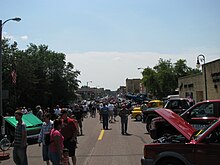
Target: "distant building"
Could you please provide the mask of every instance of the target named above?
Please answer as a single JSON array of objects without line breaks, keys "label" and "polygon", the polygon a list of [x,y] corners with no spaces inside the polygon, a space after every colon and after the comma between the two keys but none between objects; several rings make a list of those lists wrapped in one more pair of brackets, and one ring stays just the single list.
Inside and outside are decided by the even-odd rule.
[{"label": "distant building", "polygon": [[77,90],[77,94],[81,95],[81,98],[84,99],[89,100],[96,99],[98,97],[103,97],[105,95],[105,91],[104,88],[91,88],[87,86],[83,86]]},{"label": "distant building", "polygon": [[126,86],[121,86],[117,89],[116,93],[117,91],[117,95],[118,94],[122,96],[124,96],[126,93]]},{"label": "distant building", "polygon": [[83,86],[77,90],[77,94],[80,95],[83,100],[92,100],[108,96],[109,97],[116,96],[116,91],[111,91],[110,89],[98,88],[94,87],[96,88],[92,88],[87,86]]},{"label": "distant building", "polygon": [[207,95],[207,99],[220,99],[220,59],[216,60],[205,64],[203,65],[202,66],[203,74],[193,75],[187,76],[179,78],[178,81],[179,91],[180,97],[190,97],[194,99],[196,103],[202,100],[205,100],[205,94],[206,96],[205,89],[205,84],[204,67],[206,67],[206,73]]},{"label": "distant building", "polygon": [[127,77],[126,82],[126,93],[131,93],[135,94],[140,93],[140,79],[128,79]]}]

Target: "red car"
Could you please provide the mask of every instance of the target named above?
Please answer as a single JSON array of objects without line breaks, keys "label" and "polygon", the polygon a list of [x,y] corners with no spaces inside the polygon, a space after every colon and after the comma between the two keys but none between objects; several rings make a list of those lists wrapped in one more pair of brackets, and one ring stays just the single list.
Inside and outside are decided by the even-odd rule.
[{"label": "red car", "polygon": [[141,165],[208,165],[208,164],[212,165],[219,164],[216,162],[220,162],[220,117],[207,126],[201,130],[197,130],[177,114],[170,110],[162,108],[154,111],[158,114],[177,129],[180,133],[180,135],[171,135],[166,137],[162,137],[156,140],[150,144],[146,144],[144,147],[144,156],[141,160]]},{"label": "red car", "polygon": [[[219,116],[220,118],[220,99],[215,99],[217,100],[208,100],[200,102],[199,102],[185,111],[184,113],[180,114],[181,117],[195,128],[198,130],[199,130],[210,124],[213,120],[216,120]],[[165,135],[166,134],[178,134],[178,130],[177,130],[171,125],[167,122],[161,117],[157,117],[153,119],[151,123],[149,132],[152,139],[157,139]]]}]

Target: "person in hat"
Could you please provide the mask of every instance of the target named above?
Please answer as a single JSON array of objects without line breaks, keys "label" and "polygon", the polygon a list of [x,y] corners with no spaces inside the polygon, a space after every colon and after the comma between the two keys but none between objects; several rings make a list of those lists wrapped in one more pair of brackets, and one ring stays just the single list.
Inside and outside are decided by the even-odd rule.
[{"label": "person in hat", "polygon": [[15,118],[18,122],[15,128],[14,140],[13,145],[14,143],[13,154],[13,161],[14,161],[16,165],[28,165],[27,154],[27,134],[26,125],[22,120],[22,118],[23,114],[21,110],[16,110],[14,116],[15,114]]},{"label": "person in hat", "polygon": [[61,133],[64,137],[64,142],[63,140],[64,148],[67,148],[69,151],[69,155],[72,159],[72,161],[73,165],[76,165],[76,158],[75,153],[77,142],[77,138],[78,128],[76,123],[75,120],[72,119],[68,117],[66,109],[62,109],[61,112],[60,116],[63,122],[63,127],[61,129]]}]

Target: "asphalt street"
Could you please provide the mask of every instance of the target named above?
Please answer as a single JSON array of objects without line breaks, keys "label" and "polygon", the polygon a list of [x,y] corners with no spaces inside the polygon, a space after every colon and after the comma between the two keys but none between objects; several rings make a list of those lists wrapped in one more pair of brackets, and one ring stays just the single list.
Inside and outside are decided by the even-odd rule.
[{"label": "asphalt street", "polygon": [[[146,132],[145,125],[144,123],[135,121],[135,120],[129,118],[128,130],[129,136],[125,135],[121,135],[120,123],[120,119],[118,116],[116,122],[109,125],[110,130],[102,130],[102,123],[99,122],[99,115],[95,118],[85,118],[83,122],[83,130],[84,135],[78,137],[78,147],[76,151],[77,165],[140,165],[140,160],[143,155],[143,148],[145,143],[150,143],[152,140]],[[42,161],[41,151],[41,147],[38,146],[38,144],[30,144],[27,151],[29,165],[47,164]],[[2,160],[0,164],[3,165],[14,165],[12,152],[13,148],[10,148],[8,152],[10,153],[10,159],[6,160]]]}]

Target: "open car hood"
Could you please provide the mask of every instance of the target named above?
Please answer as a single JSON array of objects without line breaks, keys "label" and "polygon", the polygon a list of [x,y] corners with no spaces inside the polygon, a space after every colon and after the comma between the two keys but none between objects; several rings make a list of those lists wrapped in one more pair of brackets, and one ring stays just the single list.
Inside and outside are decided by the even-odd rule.
[{"label": "open car hood", "polygon": [[161,109],[156,109],[155,112],[162,117],[174,127],[185,137],[186,137],[189,141],[191,137],[196,130],[195,128],[194,128],[187,122],[177,114],[174,112],[168,109],[160,108]]}]

